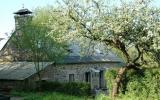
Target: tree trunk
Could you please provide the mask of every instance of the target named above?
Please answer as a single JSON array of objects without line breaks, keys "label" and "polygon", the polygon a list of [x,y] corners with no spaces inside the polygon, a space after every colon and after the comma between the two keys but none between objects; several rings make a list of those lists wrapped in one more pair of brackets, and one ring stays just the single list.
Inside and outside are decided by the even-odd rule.
[{"label": "tree trunk", "polygon": [[38,91],[41,91],[42,80],[40,70],[40,61],[39,60],[35,63],[37,63],[37,67],[36,65],[37,69],[38,81]]},{"label": "tree trunk", "polygon": [[38,91],[41,91],[42,80],[41,77],[40,72],[37,73],[38,77]]},{"label": "tree trunk", "polygon": [[124,68],[120,68],[117,75],[113,84],[112,93],[112,100],[115,100],[115,98],[119,92],[119,90],[120,84],[124,74],[125,74],[125,73],[127,69],[127,67],[122,67]]}]

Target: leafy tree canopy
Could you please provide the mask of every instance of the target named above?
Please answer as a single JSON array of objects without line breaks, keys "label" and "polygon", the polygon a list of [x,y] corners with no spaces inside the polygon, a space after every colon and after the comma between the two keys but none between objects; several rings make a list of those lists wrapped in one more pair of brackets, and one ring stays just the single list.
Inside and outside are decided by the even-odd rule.
[{"label": "leafy tree canopy", "polygon": [[[122,0],[118,5],[110,6],[114,4],[104,0],[88,0],[84,1],[80,0],[64,0],[59,7],[60,8],[59,14],[63,14],[63,17],[57,18],[64,21],[63,25],[67,26],[68,33],[70,37],[78,39],[82,42],[85,42],[82,40],[86,39],[94,41],[98,43],[103,43],[106,47],[111,49],[112,51],[116,51],[124,60],[127,65],[122,68],[120,68],[118,72],[114,83],[112,92],[114,97],[118,92],[120,84],[122,80],[123,76],[128,69],[140,70],[142,65],[150,64],[156,56],[155,57],[154,51],[159,52],[160,47],[159,43],[160,37],[160,8],[155,8],[150,5],[151,1],[149,0],[130,0],[127,2],[124,0]],[[66,31],[66,28],[63,29]],[[83,43],[84,45],[87,43]]]},{"label": "leafy tree canopy", "polygon": [[16,37],[17,43],[16,43],[20,49],[26,50],[31,57],[28,57],[34,61],[41,61],[45,60],[56,61],[63,57],[63,56],[67,54],[66,48],[67,50],[67,45],[66,40],[63,39],[63,37],[64,33],[61,32],[54,27],[57,23],[56,20],[51,20],[52,15],[45,9],[41,8],[37,8],[35,11],[35,15],[33,16],[32,20],[24,23],[23,21],[21,24],[22,25],[19,30],[16,30],[16,33],[20,33],[20,37]]}]

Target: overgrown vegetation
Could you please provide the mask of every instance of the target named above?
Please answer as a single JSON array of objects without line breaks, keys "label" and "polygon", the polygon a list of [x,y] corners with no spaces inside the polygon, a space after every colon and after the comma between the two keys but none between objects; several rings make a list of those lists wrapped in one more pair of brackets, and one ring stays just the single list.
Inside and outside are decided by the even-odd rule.
[{"label": "overgrown vegetation", "polygon": [[41,91],[39,91],[39,88],[32,90],[27,90],[29,89],[22,90],[12,91],[11,95],[21,97],[24,99],[22,100],[92,100],[92,97],[90,95],[90,85],[86,83],[74,83],[76,82],[67,83],[51,82],[41,81]]},{"label": "overgrown vegetation", "polygon": [[33,92],[14,92],[16,91],[12,92],[12,95],[15,96],[22,97],[23,100],[93,100],[91,98],[83,96],[78,96],[68,95],[60,93],[52,92],[37,92],[39,93]]},{"label": "overgrown vegetation", "polygon": [[[65,83],[55,82],[42,81],[40,82],[36,82],[36,87],[31,89],[27,88],[25,88],[14,90],[18,92],[24,91],[22,92],[55,92],[65,94],[79,96],[90,96],[91,94],[90,84],[88,83],[72,82]],[[39,84],[41,84],[41,88],[39,91]]]},{"label": "overgrown vegetation", "polygon": [[[121,89],[119,96],[118,94],[117,100],[159,100],[160,96],[160,69],[158,68],[154,68],[152,69],[144,69],[138,72],[134,70],[129,70],[124,77],[125,77],[122,83],[126,85],[121,85],[120,91]],[[115,76],[116,78],[116,69],[112,69],[112,70],[107,71],[105,76],[107,80],[107,84],[109,91],[109,96],[106,96],[102,94],[101,94],[96,97],[100,99],[98,100],[102,100],[107,99],[105,100],[111,99],[112,85],[112,81],[113,83]],[[125,86],[127,87],[122,87]]]},{"label": "overgrown vegetation", "polygon": [[79,83],[75,82],[67,83],[51,82],[42,82],[42,89],[41,87],[42,91],[58,92],[66,94],[74,95],[79,96],[85,96],[90,95],[90,85],[87,83]]}]

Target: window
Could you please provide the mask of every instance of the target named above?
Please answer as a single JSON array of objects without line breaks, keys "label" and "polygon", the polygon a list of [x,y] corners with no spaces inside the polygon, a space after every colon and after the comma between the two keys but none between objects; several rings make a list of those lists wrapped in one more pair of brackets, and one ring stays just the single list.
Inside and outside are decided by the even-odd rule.
[{"label": "window", "polygon": [[74,74],[69,74],[69,82],[74,82]]}]

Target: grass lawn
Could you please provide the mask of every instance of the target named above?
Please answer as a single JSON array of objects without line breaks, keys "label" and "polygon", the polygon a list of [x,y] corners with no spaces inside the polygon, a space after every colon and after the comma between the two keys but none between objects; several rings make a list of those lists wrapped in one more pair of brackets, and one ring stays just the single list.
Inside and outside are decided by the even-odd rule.
[{"label": "grass lawn", "polygon": [[94,100],[89,97],[74,96],[60,93],[52,92],[12,92],[11,95],[14,96],[22,97],[23,99],[24,100]]}]

